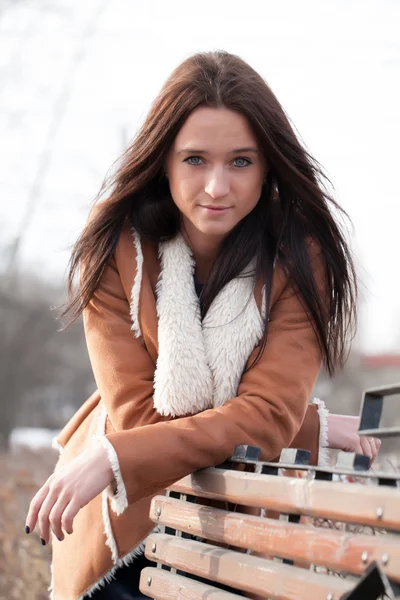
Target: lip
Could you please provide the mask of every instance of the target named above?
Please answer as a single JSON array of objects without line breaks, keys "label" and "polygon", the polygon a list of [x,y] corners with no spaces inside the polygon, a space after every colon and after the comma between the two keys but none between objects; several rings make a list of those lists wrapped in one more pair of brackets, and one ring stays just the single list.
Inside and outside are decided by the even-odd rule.
[{"label": "lip", "polygon": [[210,211],[215,212],[223,212],[227,210],[228,210],[229,207],[225,206],[221,206],[205,205],[200,205],[204,208]]}]

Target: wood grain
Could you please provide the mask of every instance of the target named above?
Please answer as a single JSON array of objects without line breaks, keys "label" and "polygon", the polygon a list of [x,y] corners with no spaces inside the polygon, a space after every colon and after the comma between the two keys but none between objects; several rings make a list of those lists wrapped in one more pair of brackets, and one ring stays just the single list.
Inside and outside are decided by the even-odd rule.
[{"label": "wood grain", "polygon": [[207,507],[163,496],[158,496],[152,499],[150,513],[158,523],[212,541],[292,560],[319,565],[338,571],[361,574],[370,562],[377,561],[384,572],[396,582],[400,582],[400,537],[393,535],[381,535],[351,534],[347,532],[269,519]]},{"label": "wood grain", "polygon": [[140,582],[139,586],[142,593],[147,595],[156,600],[237,600],[241,597],[232,593],[220,590],[210,585],[194,581],[188,578],[174,574],[170,572],[156,568],[146,567],[141,573]]},{"label": "wood grain", "polygon": [[338,600],[343,593],[351,589],[352,584],[348,581],[326,575],[321,575],[305,569],[281,564],[276,562],[242,553],[220,548],[207,544],[164,534],[152,534],[147,537],[145,554],[148,558],[171,566],[186,572],[196,574],[204,578],[214,581],[254,594],[260,594],[271,599],[288,600],[299,600],[304,599],[325,600],[330,593],[332,600]]},{"label": "wood grain", "polygon": [[396,488],[354,483],[330,482],[274,476],[209,468],[183,478],[170,488],[175,491],[196,496],[269,509],[290,514],[302,514],[400,531],[400,491]]}]

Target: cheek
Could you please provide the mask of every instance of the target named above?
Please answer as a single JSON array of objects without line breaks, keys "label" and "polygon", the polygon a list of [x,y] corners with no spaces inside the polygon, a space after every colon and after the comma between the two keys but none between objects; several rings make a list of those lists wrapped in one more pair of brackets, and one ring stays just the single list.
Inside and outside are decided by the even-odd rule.
[{"label": "cheek", "polygon": [[170,177],[170,189],[171,195],[176,205],[183,211],[193,205],[197,196],[199,187],[196,182],[196,178],[187,176],[185,177]]},{"label": "cheek", "polygon": [[244,214],[248,214],[255,207],[259,200],[261,195],[262,189],[262,181],[258,177],[256,180],[252,179],[245,182],[243,181],[238,192],[239,205],[240,209]]}]

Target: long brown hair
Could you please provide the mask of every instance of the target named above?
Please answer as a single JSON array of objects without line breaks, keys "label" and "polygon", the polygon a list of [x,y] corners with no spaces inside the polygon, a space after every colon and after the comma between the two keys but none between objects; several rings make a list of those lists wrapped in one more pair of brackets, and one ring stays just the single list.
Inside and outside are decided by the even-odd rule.
[{"label": "long brown hair", "polygon": [[[115,250],[124,222],[128,219],[140,236],[155,243],[173,238],[180,230],[180,214],[172,199],[164,172],[167,154],[178,132],[192,111],[201,106],[222,107],[239,112],[247,118],[257,138],[269,168],[267,179],[256,207],[230,233],[225,240],[202,295],[202,317],[206,314],[213,300],[226,283],[241,273],[252,259],[256,259],[257,273],[265,274],[265,292],[268,311],[274,261],[278,260],[293,282],[305,307],[309,312],[320,346],[325,366],[331,375],[343,364],[346,352],[346,341],[356,321],[356,279],[352,258],[339,222],[332,212],[342,210],[329,194],[325,185],[326,178],[319,164],[300,143],[281,105],[263,78],[239,57],[222,51],[196,54],[180,64],[168,79],[154,102],[142,127],[123,155],[114,175],[104,182],[97,198],[107,192],[107,200],[101,202],[73,248],[68,275],[69,304],[63,314],[69,314],[71,322],[79,316],[90,300],[98,284],[105,266]],[[307,247],[309,237],[320,247],[326,269],[327,293],[323,300],[318,292]],[[78,290],[74,296],[72,284],[81,264],[85,265]],[[266,318],[264,334],[257,362],[267,341],[268,323]]]}]

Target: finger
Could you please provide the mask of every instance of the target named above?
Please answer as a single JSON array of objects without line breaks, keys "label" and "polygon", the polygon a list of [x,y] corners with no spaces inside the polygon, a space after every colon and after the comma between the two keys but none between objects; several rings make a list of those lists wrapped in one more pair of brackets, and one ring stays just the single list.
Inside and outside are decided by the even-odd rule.
[{"label": "finger", "polygon": [[69,534],[73,534],[73,523],[74,519],[79,511],[81,507],[76,500],[72,500],[67,506],[64,510],[61,519],[62,528]]},{"label": "finger", "polygon": [[351,449],[351,451],[361,455],[364,454],[363,447],[362,449],[361,442],[361,437],[357,435],[357,439],[353,441],[353,446]]},{"label": "finger", "polygon": [[378,452],[379,450],[382,442],[381,441],[379,438],[371,437],[369,438],[368,438],[371,444],[373,443]]},{"label": "finger", "polygon": [[49,542],[50,536],[50,524],[49,517],[50,513],[58,499],[54,489],[49,489],[48,495],[44,501],[38,515],[38,520],[40,537],[44,546]]},{"label": "finger", "polygon": [[371,453],[369,465],[370,466],[372,465],[376,457],[377,452],[376,451],[375,444],[373,440],[368,440],[368,443],[370,447],[370,451]]},{"label": "finger", "polygon": [[29,533],[33,532],[36,526],[39,512],[45,499],[47,496],[49,489],[48,482],[43,486],[42,486],[33,498],[30,504],[27,517],[25,523],[26,529]]},{"label": "finger", "polygon": [[66,507],[67,507],[70,499],[62,495],[55,503],[52,508],[49,514],[49,521],[51,528],[53,532],[56,536],[59,541],[62,541],[64,538],[64,534],[62,530],[62,516]]},{"label": "finger", "polygon": [[381,440],[377,438],[370,438],[370,443],[373,455],[372,460],[373,461],[377,458],[381,444]]},{"label": "finger", "polygon": [[372,459],[372,453],[371,446],[367,438],[363,436],[360,436],[360,443],[362,451],[362,455],[363,454],[367,456],[371,459]]}]

